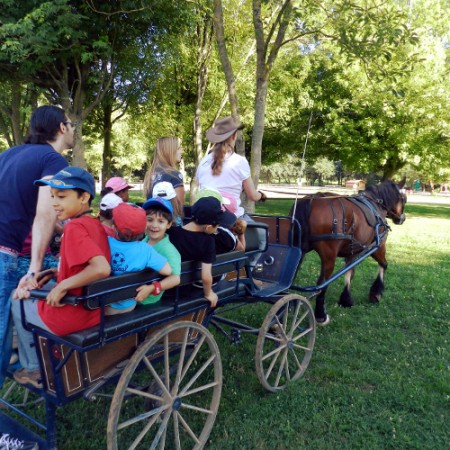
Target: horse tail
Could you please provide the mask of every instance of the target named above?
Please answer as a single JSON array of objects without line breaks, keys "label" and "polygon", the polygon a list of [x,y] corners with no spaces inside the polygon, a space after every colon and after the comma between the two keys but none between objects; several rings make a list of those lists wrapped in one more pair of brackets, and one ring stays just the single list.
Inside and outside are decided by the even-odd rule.
[{"label": "horse tail", "polygon": [[298,232],[294,234],[294,245],[300,247],[303,255],[310,251],[310,230],[309,219],[310,215],[312,198],[310,197],[305,197],[297,200],[295,211],[293,206],[290,213],[291,218],[295,212],[295,219],[297,219],[300,224],[301,230],[301,236],[297,236]]}]

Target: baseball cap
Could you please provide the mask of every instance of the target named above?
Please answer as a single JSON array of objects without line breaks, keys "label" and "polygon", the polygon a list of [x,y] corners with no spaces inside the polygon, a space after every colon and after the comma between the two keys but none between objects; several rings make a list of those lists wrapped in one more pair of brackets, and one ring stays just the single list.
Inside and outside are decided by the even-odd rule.
[{"label": "baseball cap", "polygon": [[100,202],[100,210],[104,211],[109,210],[110,210],[116,207],[121,203],[123,203],[123,201],[120,197],[113,193],[109,193],[102,197],[102,198]]},{"label": "baseball cap", "polygon": [[220,191],[221,194],[223,199],[223,204],[226,210],[234,214],[238,211],[238,206],[236,198],[230,194],[226,193],[227,192]]},{"label": "baseball cap", "polygon": [[166,200],[170,200],[176,197],[176,193],[174,188],[172,184],[171,183],[166,181],[162,181],[155,184],[152,191],[152,197],[162,197],[168,199]]},{"label": "baseball cap", "polygon": [[123,234],[128,237],[130,237],[144,233],[147,221],[146,215],[144,209],[136,205],[128,203],[121,203],[113,209],[113,219],[115,227]]},{"label": "baseball cap", "polygon": [[197,192],[195,196],[196,200],[199,200],[200,198],[209,197],[213,197],[217,199],[222,204],[224,204],[224,199],[221,193],[217,190],[216,189],[204,186],[200,189]]},{"label": "baseball cap", "polygon": [[75,189],[77,188],[87,192],[93,197],[95,197],[95,181],[91,174],[89,174],[86,170],[79,167],[69,166],[57,173],[50,179],[39,179],[34,181],[34,185],[39,186],[48,185],[51,187],[58,189]]},{"label": "baseball cap", "polygon": [[216,197],[203,197],[196,201],[192,207],[192,215],[198,224],[205,224],[229,226],[236,222],[236,216],[228,211],[224,211],[220,202]]},{"label": "baseball cap", "polygon": [[113,193],[116,193],[125,189],[130,189],[134,187],[130,185],[121,177],[112,177],[106,182],[105,187],[110,188],[111,188]]},{"label": "baseball cap", "polygon": [[173,208],[171,202],[167,198],[161,197],[156,196],[147,200],[143,205],[142,207],[145,211],[153,206],[154,206],[166,209],[169,213],[173,215]]}]

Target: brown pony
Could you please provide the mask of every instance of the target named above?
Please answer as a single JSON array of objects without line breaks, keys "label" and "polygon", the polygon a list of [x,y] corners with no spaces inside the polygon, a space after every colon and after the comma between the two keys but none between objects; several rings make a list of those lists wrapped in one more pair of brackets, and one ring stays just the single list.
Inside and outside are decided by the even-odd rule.
[{"label": "brown pony", "polygon": [[330,193],[320,193],[306,196],[296,202],[290,212],[300,223],[302,232],[300,244],[296,238],[296,245],[302,245],[302,259],[307,252],[314,250],[319,254],[321,262],[321,271],[316,288],[321,291],[316,298],[315,313],[316,320],[319,325],[328,324],[330,320],[325,308],[325,296],[330,277],[337,277],[333,273],[337,256],[345,258],[347,268],[342,271],[345,275],[345,287],[340,297],[339,304],[344,307],[351,307],[353,303],[350,291],[356,261],[370,254],[379,265],[378,275],[370,289],[369,300],[374,303],[380,301],[384,288],[384,273],[387,267],[385,245],[389,228],[385,218],[390,218],[396,224],[401,224],[405,221],[404,208],[407,197],[401,192],[404,182],[397,184],[391,181],[386,181],[376,186],[371,186],[357,196],[343,196]]}]

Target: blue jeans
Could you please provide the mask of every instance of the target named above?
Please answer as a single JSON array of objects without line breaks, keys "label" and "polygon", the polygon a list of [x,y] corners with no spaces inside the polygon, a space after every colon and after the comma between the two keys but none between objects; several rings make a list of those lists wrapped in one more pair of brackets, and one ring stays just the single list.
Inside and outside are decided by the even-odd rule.
[{"label": "blue jeans", "polygon": [[16,288],[18,282],[17,269],[17,261],[18,257],[6,253],[0,252],[0,387],[2,386],[11,355],[12,345],[12,321],[10,315],[11,304],[10,297],[11,291]]}]

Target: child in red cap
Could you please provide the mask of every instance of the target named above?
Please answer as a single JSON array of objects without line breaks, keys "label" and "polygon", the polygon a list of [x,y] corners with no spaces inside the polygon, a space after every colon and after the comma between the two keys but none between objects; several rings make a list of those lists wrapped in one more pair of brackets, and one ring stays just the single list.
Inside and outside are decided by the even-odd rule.
[{"label": "child in red cap", "polygon": [[[142,241],[147,223],[147,217],[144,209],[135,205],[127,203],[121,203],[113,209],[113,227],[117,236],[114,238],[107,236],[111,251],[111,269],[113,275],[118,275],[130,272],[140,271],[146,268],[150,268],[165,276],[171,275],[172,270],[165,257],[162,256],[146,243]],[[110,315],[128,312],[134,309],[136,305],[136,299],[129,299],[111,304],[107,307],[106,314]],[[153,295],[158,295],[161,291],[160,282],[153,282],[154,286]]]}]

